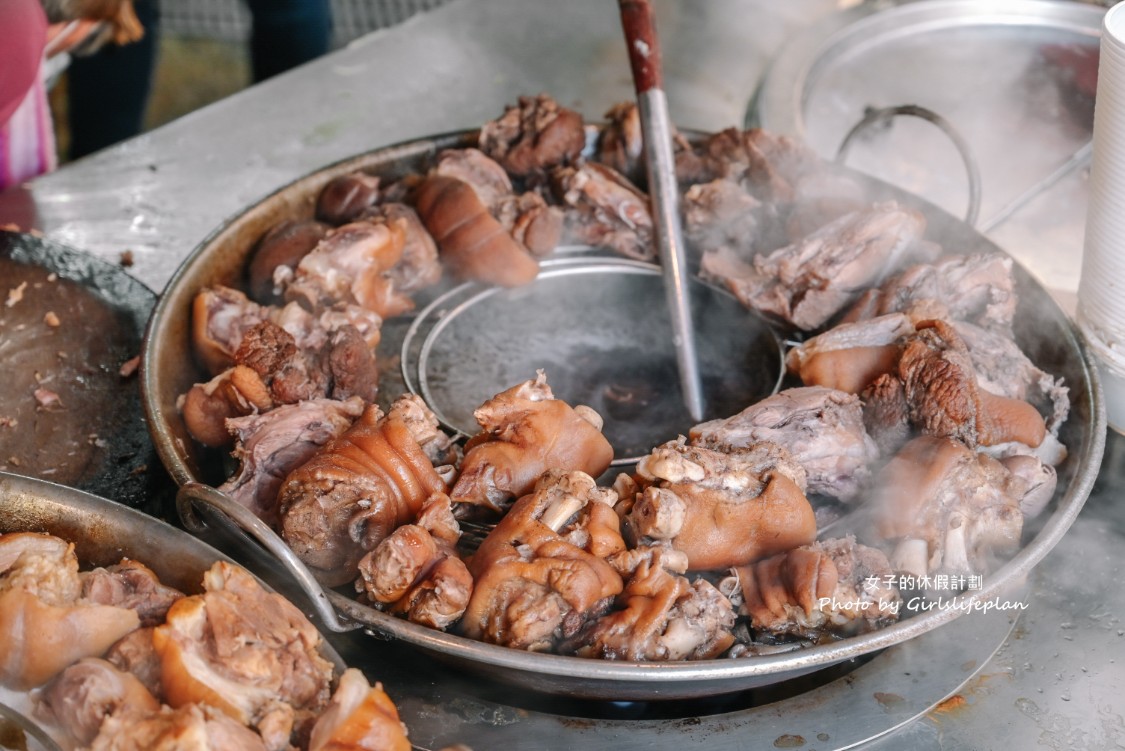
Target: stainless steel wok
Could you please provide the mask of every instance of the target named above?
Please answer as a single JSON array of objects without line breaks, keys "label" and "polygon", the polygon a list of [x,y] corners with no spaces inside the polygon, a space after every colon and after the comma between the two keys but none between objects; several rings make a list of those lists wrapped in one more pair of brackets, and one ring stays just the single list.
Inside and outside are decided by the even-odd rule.
[{"label": "stainless steel wok", "polygon": [[[876,632],[787,653],[752,658],[654,664],[602,661],[510,650],[412,624],[356,602],[347,592],[320,592],[306,571],[302,573],[330,623],[340,617],[339,629],[352,622],[383,638],[398,639],[462,668],[537,691],[605,699],[647,699],[707,696],[776,683],[902,643],[958,618],[966,611],[958,607],[928,611]],[[177,397],[204,376],[194,364],[190,343],[190,302],[199,290],[214,283],[241,287],[247,258],[258,239],[281,219],[311,218],[316,195],[330,179],[359,169],[392,177],[419,170],[441,149],[476,144],[475,130],[418,140],[370,152],[339,162],[299,179],[232,217],[196,248],[172,278],[149,323],[143,353],[142,386],[145,409],[159,456],[178,485],[200,482],[218,486],[232,468],[228,458],[203,449],[188,436],[175,405]],[[1105,418],[1098,383],[1089,358],[1068,318],[1038,283],[1016,264],[1021,313],[1017,315],[1017,340],[1036,365],[1065,379],[1070,388],[1071,415],[1059,435],[1071,453],[1059,470],[1059,489],[1047,512],[1025,531],[1025,544],[1015,556],[985,578],[984,588],[970,594],[980,602],[1013,592],[1066,532],[1091,490],[1105,445]],[[931,234],[940,236],[948,252],[996,252],[1000,249],[964,223],[914,196],[861,176],[852,176],[869,187],[872,199],[892,198],[926,213]],[[191,484],[184,496],[186,511],[194,500],[212,521],[225,515],[208,502],[208,490]],[[284,555],[284,544],[266,528],[254,534]],[[258,548],[248,537],[247,549]]]}]

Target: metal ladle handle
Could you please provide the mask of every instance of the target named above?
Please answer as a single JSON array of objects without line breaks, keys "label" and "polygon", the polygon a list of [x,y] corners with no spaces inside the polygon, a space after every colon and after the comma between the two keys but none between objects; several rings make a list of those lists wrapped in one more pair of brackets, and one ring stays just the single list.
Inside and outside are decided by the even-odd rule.
[{"label": "metal ladle handle", "polygon": [[224,516],[261,544],[278,559],[309,599],[316,613],[327,628],[334,632],[343,633],[361,628],[362,624],[342,620],[331,604],[324,589],[311,572],[286,543],[264,522],[247,508],[220,491],[200,482],[188,482],[179,489],[176,498],[177,511],[182,523],[188,531],[198,534],[209,529],[196,512],[197,505]]},{"label": "metal ladle handle", "polygon": [[656,242],[660,257],[667,304],[671,320],[678,372],[684,403],[693,420],[700,423],[704,417],[704,399],[693,326],[686,255],[679,214],[679,196],[672,145],[673,133],[663,86],[660,51],[650,0],[619,0],[620,14],[634,81],[641,124]]},{"label": "metal ladle handle", "polygon": [[837,163],[843,164],[852,141],[860,133],[875,124],[893,119],[898,116],[910,116],[917,117],[933,124],[950,138],[961,157],[965,167],[969,184],[969,199],[964,221],[971,226],[975,226],[979,216],[981,197],[981,179],[979,169],[968,144],[949,121],[931,110],[917,105],[910,104],[883,108],[866,107],[864,116],[846,135],[838,148],[835,159]]}]

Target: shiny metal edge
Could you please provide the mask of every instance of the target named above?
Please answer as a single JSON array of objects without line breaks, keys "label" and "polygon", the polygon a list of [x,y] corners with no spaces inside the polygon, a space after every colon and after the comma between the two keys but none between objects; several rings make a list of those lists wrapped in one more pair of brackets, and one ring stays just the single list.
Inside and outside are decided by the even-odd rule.
[{"label": "shiny metal edge", "polygon": [[[345,617],[367,625],[376,637],[398,639],[467,667],[493,671],[500,668],[539,678],[538,690],[565,694],[575,683],[603,685],[601,698],[638,698],[630,693],[615,693],[614,685],[628,686],[632,692],[645,685],[665,698],[703,695],[692,689],[677,694],[676,686],[693,687],[700,683],[723,687],[726,692],[782,681],[914,639],[960,617],[966,611],[961,606],[932,611],[867,634],[786,654],[751,658],[665,663],[609,662],[557,655],[521,652],[437,631],[386,614],[333,591],[326,591],[328,599]],[[1081,356],[1087,391],[1083,407],[1091,417],[1083,427],[1083,449],[1074,478],[1054,504],[1048,523],[1011,559],[990,575],[986,587],[954,602],[984,601],[1014,591],[1073,523],[1093,486],[1105,447],[1106,417],[1101,387],[1090,355],[1070,324],[1066,333],[1069,346]],[[410,141],[349,158],[296,180],[236,215],[199,244],[171,279],[150,320],[142,356],[142,367],[156,358],[152,341],[163,333],[162,324],[176,305],[184,305],[185,280],[193,280],[213,261],[206,252],[275,197],[316,190],[333,177],[358,169],[374,169],[395,159],[428,154],[475,138],[475,130]],[[172,436],[160,411],[155,381],[143,378],[142,391],[146,411],[153,410],[150,426],[159,452],[174,479],[181,485],[196,480],[185,461],[173,451]]]},{"label": "shiny metal edge", "polygon": [[942,29],[978,25],[1052,26],[1099,38],[1105,9],[1093,5],[1062,0],[995,0],[988,2],[973,0],[917,0],[887,9],[873,3],[865,3],[827,17],[807,27],[785,43],[768,67],[751,99],[744,124],[805,139],[804,106],[810,84],[823,69],[841,56],[889,39]]}]

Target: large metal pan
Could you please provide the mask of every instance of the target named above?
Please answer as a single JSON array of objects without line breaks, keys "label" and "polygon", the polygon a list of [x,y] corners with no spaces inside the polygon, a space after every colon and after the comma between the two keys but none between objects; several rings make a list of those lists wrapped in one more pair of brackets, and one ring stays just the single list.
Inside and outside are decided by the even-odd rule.
[{"label": "large metal pan", "polygon": [[[600,661],[510,650],[418,626],[357,603],[347,594],[329,591],[322,600],[345,619],[359,622],[381,637],[398,639],[463,668],[537,691],[607,699],[650,699],[706,696],[772,684],[905,642],[949,622],[966,612],[962,607],[928,611],[883,630],[790,653],[748,659],[656,664]],[[350,158],[299,179],[231,218],[198,246],[172,278],[149,323],[143,355],[142,394],[157,451],[177,483],[221,483],[230,468],[224,457],[204,451],[188,437],[175,406],[176,398],[204,376],[193,364],[189,338],[191,301],[200,288],[214,284],[240,285],[249,252],[264,232],[283,219],[311,217],[316,194],[331,178],[357,170],[392,176],[421,169],[440,149],[475,144],[475,131],[412,141]],[[972,593],[976,600],[990,600],[1012,590],[1063,536],[1091,491],[1104,448],[1105,418],[1097,379],[1087,355],[1068,318],[1042,287],[1016,264],[1020,296],[1016,338],[1037,365],[1066,379],[1070,387],[1071,415],[1060,436],[1071,454],[1059,470],[1059,490],[1049,510],[1026,533],[1026,543],[1017,555],[986,578],[984,589]],[[869,186],[872,199],[892,198],[925,212],[931,229],[951,252],[999,252],[998,248],[967,225],[933,206],[887,185],[852,175]],[[187,494],[209,508],[207,490],[191,484]],[[281,542],[265,530],[258,538],[273,545]]]}]

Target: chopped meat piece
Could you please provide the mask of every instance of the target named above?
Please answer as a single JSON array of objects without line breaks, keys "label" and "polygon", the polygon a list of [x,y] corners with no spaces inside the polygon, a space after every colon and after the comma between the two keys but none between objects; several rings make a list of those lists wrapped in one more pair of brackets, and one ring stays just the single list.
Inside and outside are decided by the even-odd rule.
[{"label": "chopped meat piece", "polygon": [[574,408],[555,398],[542,371],[538,371],[536,379],[527,381],[497,395],[475,410],[474,416],[483,429],[467,443],[459,477],[449,494],[454,502],[481,505],[500,512],[506,501],[529,492],[539,477],[549,469],[580,470],[596,478],[608,468],[613,458],[613,449],[601,432],[601,419],[593,410],[583,406]]},{"label": "chopped meat piece", "polygon": [[193,350],[212,376],[216,375],[234,365],[234,355],[246,331],[267,318],[266,310],[239,291],[223,286],[208,287],[197,294],[193,301],[192,322],[192,336]]},{"label": "chopped meat piece", "polygon": [[102,724],[101,731],[89,747],[89,751],[183,751],[190,748],[194,751],[267,751],[267,747],[259,735],[209,705],[188,704],[175,709],[164,707],[153,713],[143,714],[121,713],[110,716]]},{"label": "chopped meat piece", "polygon": [[412,520],[428,497],[447,488],[411,431],[410,424],[394,413],[384,418],[373,404],[339,437],[329,442],[287,477],[278,494],[282,536],[326,584],[341,584],[354,578],[358,561],[397,527]]},{"label": "chopped meat piece", "polygon": [[329,699],[333,665],[319,655],[320,635],[300,610],[280,595],[268,592],[245,570],[220,560],[204,576],[204,594],[183,598],[170,609],[166,623],[154,629],[153,644],[161,658],[164,695],[170,706],[179,707],[195,703],[209,704],[242,724],[268,731],[267,745],[272,749],[286,748],[298,712],[323,710]]},{"label": "chopped meat piece", "polygon": [[819,387],[790,388],[749,407],[733,417],[703,423],[690,429],[691,444],[726,452],[747,447],[763,440],[784,446],[807,474],[807,491],[831,496],[844,501],[852,500],[870,477],[869,465],[879,457],[875,442],[867,435],[863,422],[863,409],[857,397],[841,391]]},{"label": "chopped meat piece", "polygon": [[316,210],[317,219],[333,225],[340,225],[353,221],[379,199],[380,178],[358,171],[333,178],[323,187],[317,199]]},{"label": "chopped meat piece", "polygon": [[545,93],[535,97],[521,96],[517,106],[508,106],[501,117],[484,125],[481,130],[479,140],[481,150],[499,163],[512,174],[523,177],[576,161],[585,145],[585,130],[581,114],[560,105]]},{"label": "chopped meat piece", "polygon": [[1057,484],[1057,474],[1055,468],[1034,456],[1024,455],[1014,455],[999,459],[1000,463],[1008,470],[1011,476],[1007,484],[1013,495],[1019,499],[1020,509],[1026,519],[1034,518],[1040,514],[1053,497]]},{"label": "chopped meat piece", "polygon": [[369,402],[375,401],[378,391],[379,375],[374,350],[368,346],[356,328],[349,324],[336,329],[332,334],[329,342],[326,361],[327,377],[331,384],[327,394],[334,399],[341,400],[357,397]]},{"label": "chopped meat piece", "polygon": [[[915,265],[887,280],[879,289],[870,291],[845,316],[846,321],[855,321],[896,312],[911,313],[912,318],[939,318],[970,322],[987,329],[1010,333],[1017,302],[1011,257],[998,253],[949,257],[931,264]],[[922,310],[912,313],[919,305],[924,306]]]},{"label": "chopped meat piece", "polygon": [[864,424],[883,455],[893,455],[911,436],[910,405],[907,400],[903,384],[899,378],[889,373],[884,373],[876,378],[862,393]]},{"label": "chopped meat piece", "polygon": [[971,447],[1017,441],[1033,447],[1042,443],[1046,430],[1043,419],[1032,405],[1024,401],[995,395],[978,388],[975,373],[965,346],[952,327],[941,321],[927,321],[917,324],[917,334],[908,341],[898,365],[898,375],[902,381],[912,423],[925,434],[958,438]]},{"label": "chopped meat piece", "polygon": [[214,377],[208,382],[195,385],[177,401],[185,426],[192,437],[205,446],[219,448],[230,446],[234,440],[227,428],[227,420],[270,410],[275,406],[268,387],[257,373],[249,367],[238,365]]},{"label": "chopped meat piece", "polygon": [[731,631],[736,619],[730,601],[706,580],[697,579],[693,582],[668,570],[663,564],[664,552],[658,549],[646,556],[632,556],[628,560],[636,564],[632,570],[621,572],[626,578],[623,592],[618,596],[615,609],[597,620],[575,637],[568,649],[581,656],[634,661],[653,661],[713,659],[723,652],[735,641]]},{"label": "chopped meat piece", "polygon": [[159,711],[161,705],[138,679],[129,673],[121,671],[105,660],[89,657],[80,660],[59,674],[39,692],[37,712],[60,726],[82,746],[89,744],[97,737],[104,719],[118,712],[136,715]]},{"label": "chopped meat piece", "polygon": [[452,464],[458,456],[458,447],[453,443],[453,439],[441,430],[439,420],[420,397],[414,394],[407,393],[399,397],[391,404],[388,414],[402,420],[407,426],[414,439],[434,465]]},{"label": "chopped meat piece", "polygon": [[282,302],[282,290],[274,284],[274,274],[278,267],[295,268],[303,257],[309,253],[326,235],[331,227],[327,224],[315,220],[296,221],[283,221],[268,231],[258,243],[251,257],[247,270],[249,295],[260,304],[278,304]]},{"label": "chopped meat piece", "polygon": [[278,522],[277,493],[287,475],[312,457],[317,449],[344,432],[364,410],[364,401],[357,396],[346,400],[316,399],[279,407],[263,414],[234,418],[227,422],[227,429],[238,438],[234,454],[240,461],[239,472],[219,488],[275,528]]},{"label": "chopped meat piece", "polygon": [[404,245],[401,259],[385,274],[400,297],[400,307],[409,301],[409,305],[403,312],[413,309],[413,302],[405,296],[440,282],[442,272],[437,246],[414,209],[403,203],[381,203],[362,216],[363,220],[390,223],[400,223],[405,233]]},{"label": "chopped meat piece", "polygon": [[263,321],[245,332],[234,357],[235,363],[253,369],[269,389],[272,402],[291,405],[302,400],[324,397],[328,391],[327,375],[316,361],[305,352],[298,349],[294,337],[279,326],[269,321]]},{"label": "chopped meat piece", "polygon": [[441,258],[454,275],[462,279],[474,280],[510,287],[528,283],[538,275],[539,265],[525,246],[514,238],[492,214],[469,184],[457,179],[438,175],[430,175],[418,190],[416,207],[420,217],[439,247]]},{"label": "chopped meat piece", "polygon": [[476,148],[446,150],[440,153],[431,174],[452,178],[465,183],[471,187],[483,205],[491,211],[501,202],[514,194],[514,189],[509,175],[500,164]]},{"label": "chopped meat piece", "polygon": [[[580,472],[550,471],[541,478],[533,493],[518,500],[481,544],[469,563],[475,584],[461,627],[466,636],[519,649],[544,652],[579,630],[589,618],[597,617],[622,588],[621,576],[599,555],[591,550],[624,550],[612,504],[617,499],[611,490],[598,488],[591,477]],[[567,539],[571,527],[580,523],[587,532],[578,537],[583,546]]]},{"label": "chopped meat piece", "polygon": [[1009,336],[962,321],[954,321],[952,326],[967,348],[980,388],[1000,396],[1031,402],[1046,418],[1047,427],[1054,435],[1066,419],[1070,408],[1069,391],[1060,378],[1056,378],[1035,366]]},{"label": "chopped meat piece", "polygon": [[806,483],[804,470],[779,445],[763,442],[728,453],[687,445],[682,438],[659,446],[637,464],[637,474],[645,486],[625,519],[626,534],[640,545],[653,540],[667,540],[673,548],[687,555],[691,570],[704,570],[744,564],[814,540],[817,532],[813,510],[801,489]]},{"label": "chopped meat piece", "polygon": [[589,162],[575,168],[562,168],[552,173],[552,187],[557,198],[566,207],[563,233],[564,241],[608,248],[626,257],[648,261],[656,259],[653,223],[648,197],[634,186],[622,175],[605,165]]},{"label": "chopped meat piece", "polygon": [[727,249],[737,257],[746,260],[762,249],[760,242],[760,222],[759,211],[763,205],[736,182],[724,179],[718,179],[710,182],[693,185],[684,194],[681,202],[684,236],[695,254],[701,254]]},{"label": "chopped meat piece", "polygon": [[82,598],[78,564],[72,545],[56,537],[34,533],[0,534],[0,646],[0,685],[18,690],[25,690],[42,684],[78,659],[102,655],[116,641],[139,626],[139,617],[135,610],[88,601]]},{"label": "chopped meat piece", "polygon": [[858,394],[880,375],[891,371],[900,358],[902,346],[906,338],[915,332],[914,324],[904,314],[891,314],[873,319],[852,323],[843,323],[807,340],[789,351],[786,356],[787,369],[798,376],[806,386],[821,386]]},{"label": "chopped meat piece", "polygon": [[950,438],[923,436],[910,441],[883,469],[878,478],[874,503],[877,532],[882,539],[896,542],[897,546],[890,560],[895,569],[919,577],[938,571],[956,574],[982,574],[990,571],[996,557],[1013,553],[1018,549],[1023,525],[1020,501],[1030,490],[1024,477],[1014,477],[1001,463]]},{"label": "chopped meat piece", "polygon": [[750,616],[753,630],[776,636],[792,636],[814,639],[825,632],[842,637],[878,629],[898,619],[902,599],[893,583],[893,571],[886,556],[877,549],[857,544],[852,536],[809,544],[736,569],[743,600],[742,612]]},{"label": "chopped meat piece", "polygon": [[160,659],[153,644],[153,627],[142,627],[128,634],[114,644],[105,655],[105,659],[120,670],[131,674],[138,679],[153,696],[159,699],[163,696]]},{"label": "chopped meat piece", "polygon": [[399,718],[397,708],[378,682],[371,686],[359,670],[352,668],[344,672],[326,710],[318,719],[312,730],[308,747],[309,751],[409,751],[412,747],[407,737],[407,730]]},{"label": "chopped meat piece", "polygon": [[[354,222],[334,229],[309,253],[301,259],[285,285],[285,299],[299,302],[313,310],[343,302],[356,304],[385,318],[388,305],[392,298],[390,283],[384,274],[398,263],[403,254],[406,232],[403,220],[388,223]],[[275,274],[275,281],[286,281],[280,274]]]},{"label": "chopped meat piece", "polygon": [[775,316],[804,330],[817,329],[857,297],[860,290],[877,282],[895,267],[905,250],[920,238],[925,228],[925,219],[919,212],[902,208],[893,202],[886,202],[862,211],[851,212],[827,224],[798,242],[765,255],[755,256],[749,264],[740,259],[729,249],[721,249],[704,255],[701,272],[704,277],[725,286],[747,307]]},{"label": "chopped meat piece", "polygon": [[445,629],[460,618],[468,604],[473,582],[470,573],[454,551],[461,534],[447,495],[440,493],[431,497],[422,508],[415,523],[400,526],[360,561],[357,587],[377,602],[391,604],[391,612],[404,613],[409,620],[439,629]]},{"label": "chopped meat piece", "polygon": [[83,599],[89,602],[133,609],[138,613],[141,626],[149,627],[161,623],[172,604],[185,595],[176,589],[163,585],[152,570],[139,562],[126,559],[117,564],[102,568],[98,568],[80,574]]},{"label": "chopped meat piece", "polygon": [[676,155],[676,170],[679,181],[686,186],[723,178],[743,184],[756,197],[763,201],[773,203],[792,203],[795,191],[794,186],[807,172],[823,170],[823,161],[811,150],[789,137],[769,133],[760,129],[751,129],[741,132],[733,127],[713,134],[694,147],[681,139]]},{"label": "chopped meat piece", "polygon": [[596,147],[597,161],[608,166],[623,175],[636,186],[643,186],[646,180],[642,133],[638,108],[635,102],[618,103],[605,113],[607,123],[599,132]]}]

